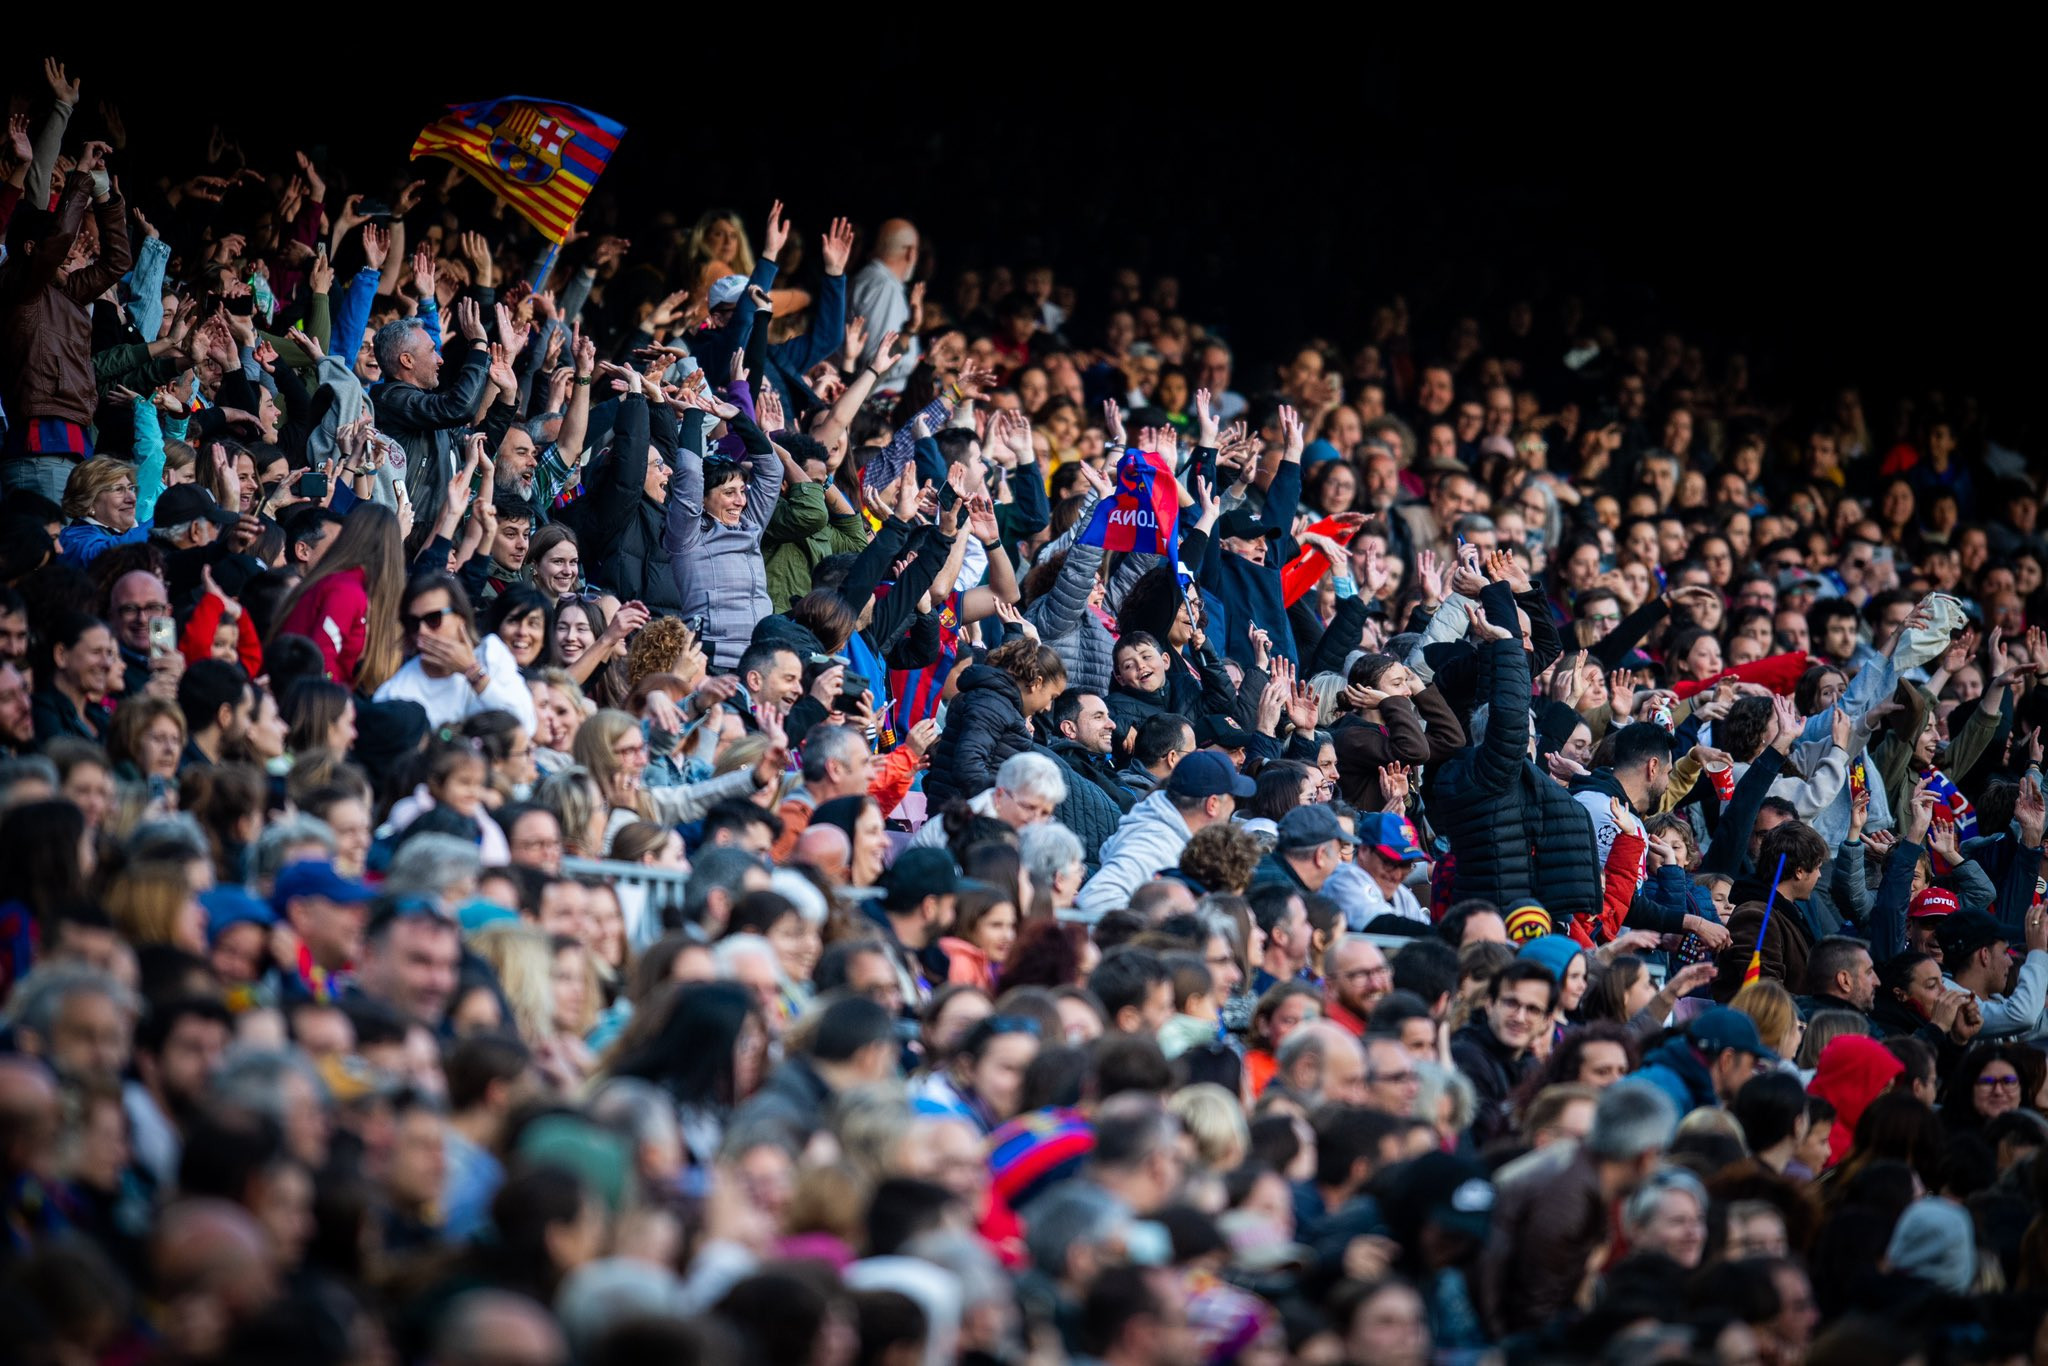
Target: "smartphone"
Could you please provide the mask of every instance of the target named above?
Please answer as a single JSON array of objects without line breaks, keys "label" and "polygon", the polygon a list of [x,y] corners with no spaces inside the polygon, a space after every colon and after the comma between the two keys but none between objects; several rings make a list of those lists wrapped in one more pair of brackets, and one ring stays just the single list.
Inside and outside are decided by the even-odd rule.
[{"label": "smartphone", "polygon": [[326,240],[321,240],[316,243],[315,249],[317,256],[324,260],[328,254],[328,248]]},{"label": "smartphone", "polygon": [[840,693],[835,701],[834,709],[844,712],[859,711],[869,691],[869,680],[858,674],[848,672],[843,675]]},{"label": "smartphone", "polygon": [[253,294],[227,298],[223,302],[223,307],[227,313],[239,316],[254,316],[254,298]]},{"label": "smartphone", "polygon": [[708,613],[699,613],[685,618],[683,624],[702,642],[708,626]]},{"label": "smartphone", "polygon": [[166,616],[159,616],[151,619],[149,626],[149,652],[152,659],[168,657],[176,651],[176,624],[173,618]]},{"label": "smartphone", "polygon": [[328,491],[328,476],[320,470],[308,470],[300,475],[294,487],[295,491],[300,497],[317,500],[325,497]]},{"label": "smartphone", "polygon": [[388,219],[393,216],[392,207],[384,201],[365,198],[358,202],[357,213],[367,218],[376,219]]}]

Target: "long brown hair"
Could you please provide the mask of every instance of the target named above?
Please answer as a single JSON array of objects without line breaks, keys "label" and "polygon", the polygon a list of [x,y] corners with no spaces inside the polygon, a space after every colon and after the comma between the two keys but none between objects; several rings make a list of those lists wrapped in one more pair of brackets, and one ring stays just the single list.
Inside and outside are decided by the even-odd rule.
[{"label": "long brown hair", "polygon": [[349,511],[335,540],[278,607],[272,620],[284,622],[300,599],[325,578],[352,569],[363,570],[369,599],[367,637],[352,685],[367,696],[395,673],[401,662],[401,632],[399,610],[406,583],[402,545],[396,513],[380,504],[362,501]]}]

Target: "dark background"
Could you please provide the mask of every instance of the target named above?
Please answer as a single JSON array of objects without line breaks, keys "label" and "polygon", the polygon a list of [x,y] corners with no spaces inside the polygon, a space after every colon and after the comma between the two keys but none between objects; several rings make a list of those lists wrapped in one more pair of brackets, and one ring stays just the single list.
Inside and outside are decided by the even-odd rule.
[{"label": "dark background", "polygon": [[[384,193],[417,132],[444,104],[515,92],[564,99],[608,114],[629,128],[584,220],[635,235],[662,209],[688,223],[709,206],[735,206],[753,229],[777,194],[807,234],[844,213],[866,228],[895,213],[919,222],[941,291],[958,268],[1048,260],[1083,291],[1076,340],[1093,339],[1095,290],[1116,265],[1180,275],[1186,312],[1224,328],[1250,367],[1310,334],[1354,344],[1373,305],[1403,292],[1416,314],[1416,352],[1427,357],[1460,313],[1494,327],[1510,299],[1532,297],[1546,319],[1569,292],[1629,336],[1669,327],[1707,344],[1713,374],[1730,348],[1746,350],[1767,396],[1818,401],[1837,383],[1860,383],[1874,428],[1897,393],[1978,396],[1993,434],[2013,443],[2034,435],[2035,322],[2045,300],[2035,238],[2036,164],[2021,44],[1989,33],[1795,49],[1774,32],[1653,37],[1503,32],[1489,21],[1373,38],[1305,27],[1278,40],[1240,31],[1163,48],[1154,35],[1031,30],[1029,40],[868,38],[878,20],[844,11],[845,38],[792,11],[775,11],[759,26],[802,41],[725,41],[704,26],[670,24],[506,45],[470,42],[443,18],[410,47],[349,63],[368,35],[321,38],[331,63],[264,62],[232,97],[164,49],[54,48],[84,80],[84,117],[111,95],[126,114],[133,167],[193,173],[215,119],[267,170],[303,146],[342,170],[329,183]],[[0,62],[10,89],[43,91],[33,46]],[[289,40],[258,38],[247,51],[289,53]]]}]

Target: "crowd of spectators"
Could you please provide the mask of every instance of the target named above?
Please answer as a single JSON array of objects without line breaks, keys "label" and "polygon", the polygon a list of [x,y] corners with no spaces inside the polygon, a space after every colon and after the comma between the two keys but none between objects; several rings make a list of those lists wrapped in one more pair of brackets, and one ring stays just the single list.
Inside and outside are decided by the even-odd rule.
[{"label": "crowd of spectators", "polygon": [[[934,272],[916,223],[701,207],[716,186],[676,185],[674,212],[559,251],[454,166],[251,157],[223,135],[169,162],[131,150],[123,112],[56,58],[9,110],[0,195],[0,1291],[8,1359],[55,1363],[1059,1363],[2005,1362],[2048,1359],[2048,930],[2043,891],[2048,562],[2039,473],[1960,395],[1923,394],[1869,414],[1857,389],[1792,394],[1681,328],[1627,336],[1571,298],[1527,299],[1488,316],[1412,317],[1400,298],[1274,356],[1241,356],[1174,276],[1120,268],[1077,282],[1036,260]],[[1103,548],[1096,514],[1131,450],[1174,472],[1178,558]]]}]

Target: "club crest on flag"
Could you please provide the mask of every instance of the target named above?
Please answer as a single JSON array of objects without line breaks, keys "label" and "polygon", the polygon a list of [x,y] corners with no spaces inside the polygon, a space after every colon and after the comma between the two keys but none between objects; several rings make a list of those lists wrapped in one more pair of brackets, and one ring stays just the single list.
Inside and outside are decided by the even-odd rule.
[{"label": "club crest on flag", "polygon": [[625,131],[623,125],[586,109],[556,101],[513,96],[448,107],[448,113],[423,129],[412,148],[412,157],[437,156],[458,163],[557,244],[568,240],[578,213]]}]

